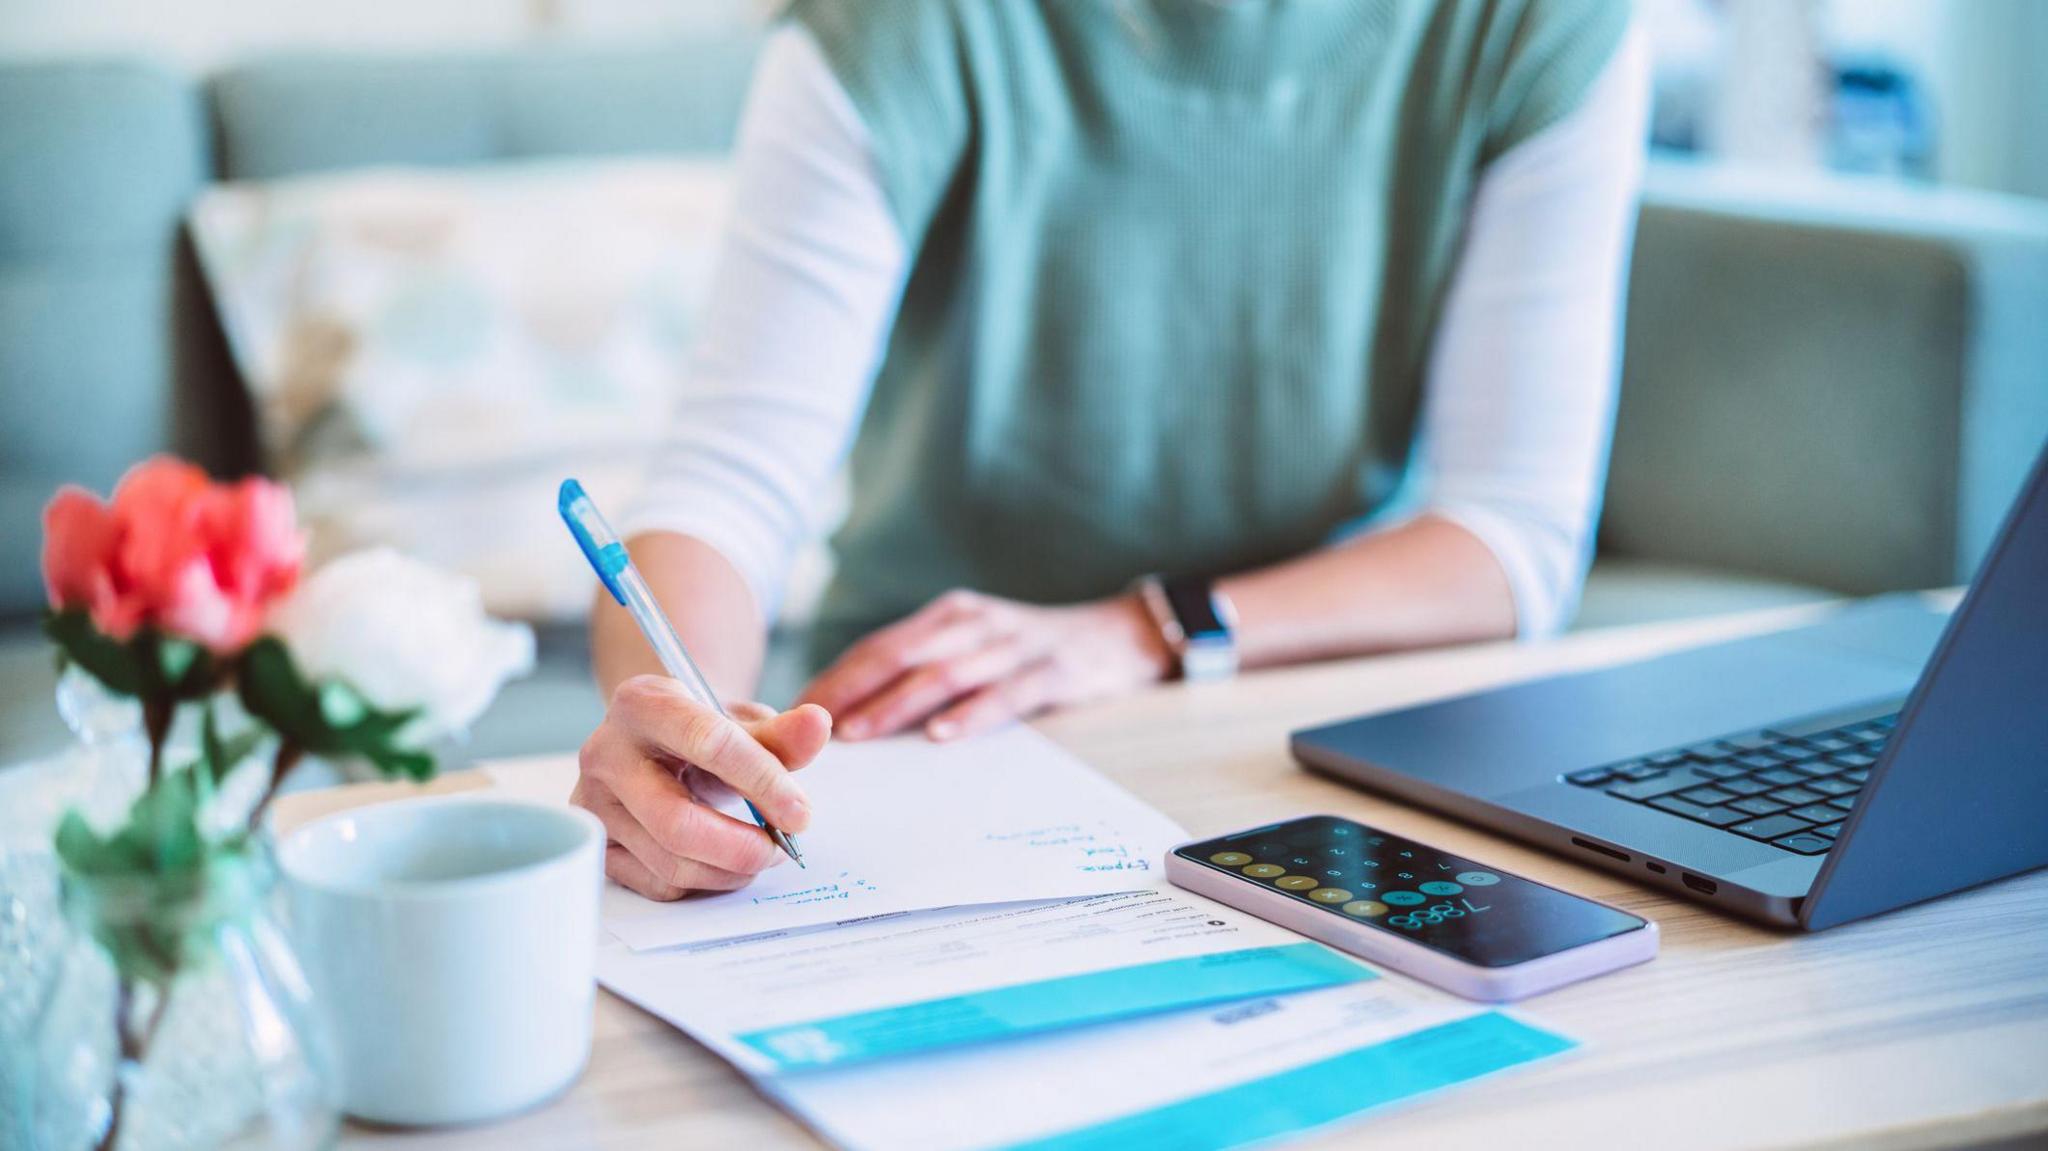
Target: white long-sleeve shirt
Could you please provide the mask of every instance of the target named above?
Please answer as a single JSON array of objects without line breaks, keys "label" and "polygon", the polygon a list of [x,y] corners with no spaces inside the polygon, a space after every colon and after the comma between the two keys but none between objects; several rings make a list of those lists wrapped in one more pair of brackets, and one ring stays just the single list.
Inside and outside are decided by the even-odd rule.
[{"label": "white long-sleeve shirt", "polygon": [[[808,32],[791,23],[772,32],[761,55],[737,138],[734,208],[667,443],[626,523],[628,534],[668,530],[703,540],[736,566],[766,617],[773,614],[798,551],[824,530],[829,494],[868,397],[911,261],[887,201],[861,117]],[[1523,637],[1549,635],[1570,619],[1590,554],[1616,389],[1620,318],[1648,102],[1647,51],[1633,28],[1575,111],[1490,163],[1478,183],[1458,263],[1432,345],[1410,485],[1420,502],[1405,511],[1448,518],[1483,541],[1507,573]]]}]

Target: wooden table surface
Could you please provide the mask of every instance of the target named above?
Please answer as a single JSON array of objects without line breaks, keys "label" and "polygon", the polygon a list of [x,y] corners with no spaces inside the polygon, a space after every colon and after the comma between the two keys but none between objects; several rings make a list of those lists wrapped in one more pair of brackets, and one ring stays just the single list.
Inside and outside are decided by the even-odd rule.
[{"label": "wooden table surface", "polygon": [[[1042,730],[1202,837],[1316,810],[1343,814],[1636,911],[1661,923],[1664,949],[1656,962],[1532,1000],[1524,1012],[1585,1042],[1573,1055],[1362,1120],[1297,1145],[1468,1148],[1952,1147],[1987,1142],[2048,1146],[2048,871],[1818,935],[1785,934],[1725,918],[1612,876],[1303,772],[1289,760],[1284,737],[1291,728],[1370,710],[1398,707],[1558,670],[1588,667],[1800,622],[1818,609],[1801,608],[1577,635],[1543,646],[1494,645],[1366,659],[1247,676],[1226,685],[1174,686],[1041,721]],[[816,1139],[695,1042],[608,994],[600,994],[590,1066],[567,1095],[500,1124],[431,1133],[348,1128],[343,1148],[743,1148],[817,1147]],[[384,786],[298,796],[278,815],[288,821],[406,789]],[[469,772],[440,781],[437,790],[489,785]]]}]

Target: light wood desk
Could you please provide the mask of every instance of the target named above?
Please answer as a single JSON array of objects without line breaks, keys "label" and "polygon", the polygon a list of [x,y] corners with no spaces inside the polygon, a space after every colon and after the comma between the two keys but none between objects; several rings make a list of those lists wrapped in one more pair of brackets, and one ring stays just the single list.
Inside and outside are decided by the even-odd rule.
[{"label": "light wood desk", "polygon": [[[1533,1000],[1525,1012],[1586,1042],[1578,1053],[1343,1127],[1301,1147],[1596,1148],[1929,1147],[2048,1144],[2048,872],[1815,936],[1786,935],[1726,919],[1599,872],[1302,772],[1287,757],[1284,734],[1292,728],[1368,710],[1392,708],[1558,670],[1586,667],[1799,622],[1815,608],[1577,635],[1541,648],[1499,645],[1369,659],[1256,675],[1223,686],[1173,687],[1041,722],[1044,731],[1201,836],[1317,810],[1341,813],[1634,910],[1661,922],[1664,952],[1654,963]],[[600,995],[591,1065],[570,1093],[535,1112],[494,1126],[428,1133],[348,1129],[344,1148],[766,1148],[816,1146],[815,1139],[694,1042],[609,995]],[[287,820],[387,793],[390,788],[306,794],[278,814]],[[481,786],[473,773],[444,779],[441,789]]]}]

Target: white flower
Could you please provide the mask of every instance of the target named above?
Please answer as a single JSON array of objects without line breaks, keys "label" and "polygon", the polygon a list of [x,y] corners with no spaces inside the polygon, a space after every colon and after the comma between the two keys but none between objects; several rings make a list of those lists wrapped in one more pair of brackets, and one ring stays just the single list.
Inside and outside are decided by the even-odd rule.
[{"label": "white flower", "polygon": [[405,728],[401,742],[414,746],[464,731],[485,710],[504,682],[533,669],[534,637],[525,625],[492,620],[486,613],[475,581],[410,558],[384,547],[351,553],[317,569],[274,614],[270,628],[285,642],[300,673],[315,683],[341,680],[381,711],[421,710],[421,716]]}]

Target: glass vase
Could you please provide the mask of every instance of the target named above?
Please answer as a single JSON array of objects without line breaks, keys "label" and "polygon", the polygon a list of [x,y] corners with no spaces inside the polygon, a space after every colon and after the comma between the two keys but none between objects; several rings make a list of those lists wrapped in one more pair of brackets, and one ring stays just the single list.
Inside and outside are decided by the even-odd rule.
[{"label": "glass vase", "polygon": [[67,939],[60,902],[59,866],[52,851],[51,833],[64,811],[77,809],[96,827],[118,822],[145,783],[149,753],[138,705],[131,699],[115,696],[74,666],[63,673],[56,689],[56,708],[75,737],[70,747],[42,760],[0,768],[0,1147],[12,1151],[27,1144],[26,1082],[34,1033]]},{"label": "glass vase", "polygon": [[331,1146],[339,1126],[339,1097],[327,1041],[301,970],[272,917],[272,867],[261,847],[211,861],[198,878],[173,884],[156,876],[87,877],[65,872],[60,899],[70,936],[37,1026],[27,1083],[28,1144],[40,1151],[171,1151],[175,1149],[307,1149]]}]

